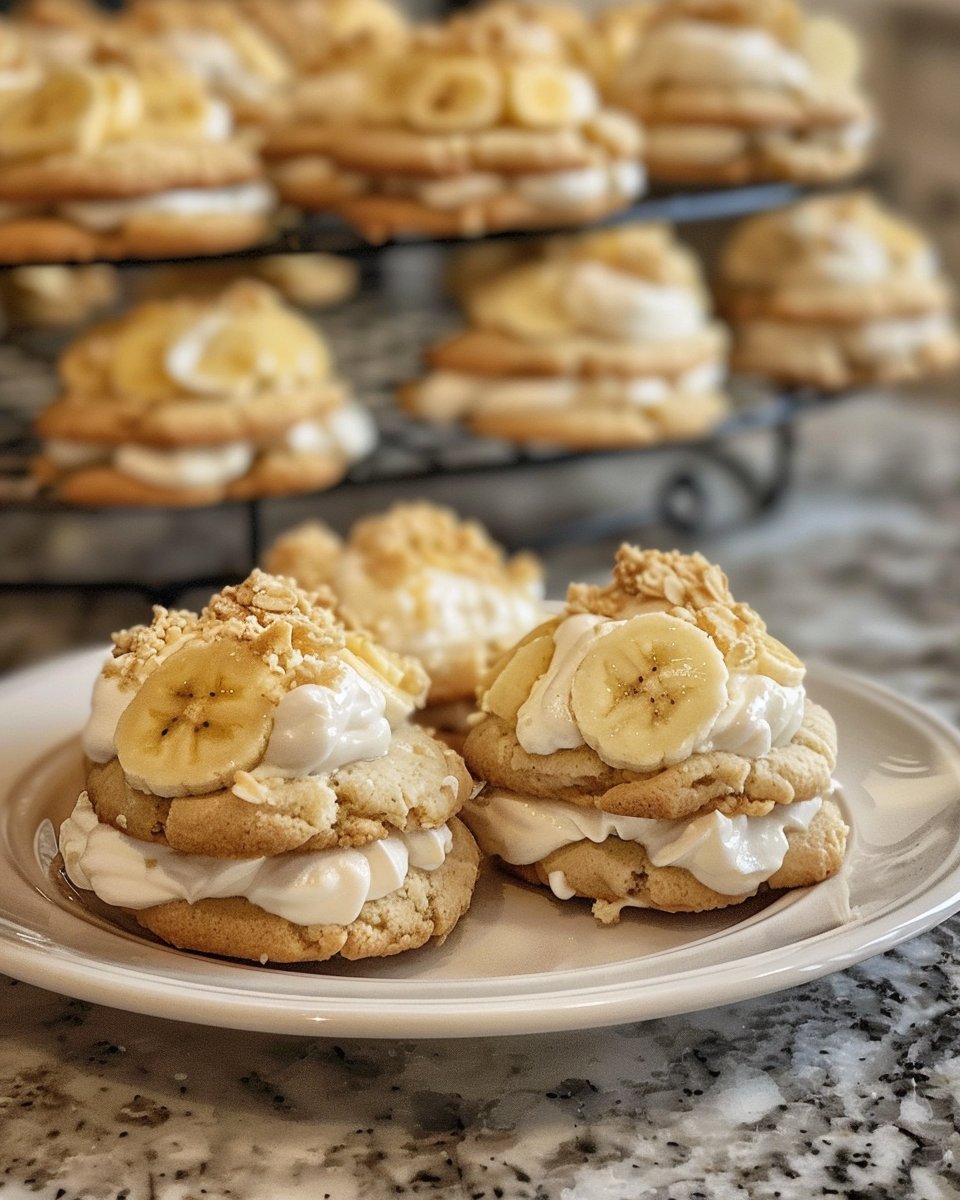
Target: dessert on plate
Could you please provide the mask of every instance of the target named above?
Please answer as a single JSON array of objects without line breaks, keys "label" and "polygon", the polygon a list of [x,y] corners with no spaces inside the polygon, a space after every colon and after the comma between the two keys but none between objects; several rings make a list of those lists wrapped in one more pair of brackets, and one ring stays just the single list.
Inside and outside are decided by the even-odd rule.
[{"label": "dessert on plate", "polygon": [[663,226],[626,225],[562,242],[549,257],[481,280],[469,288],[464,300],[470,326],[427,349],[428,375],[400,390],[400,403],[412,414],[432,421],[463,421],[473,432],[521,442],[535,441],[575,448],[627,447],[702,435],[727,415],[728,402],[722,391],[726,370],[727,334],[710,315],[710,302],[695,257]]},{"label": "dessert on plate", "polygon": [[0,262],[82,261],[95,258],[158,257],[225,252],[253,245],[267,234],[275,198],[253,149],[230,135],[230,114],[221,103],[210,98],[196,78],[147,48],[103,48],[101,61],[52,68],[37,84],[0,109]]},{"label": "dessert on plate", "polygon": [[309,211],[337,211],[371,242],[404,235],[469,236],[497,230],[548,227],[593,220],[625,208],[643,190],[642,135],[634,119],[604,107],[588,74],[557,56],[555,38],[545,49],[542,24],[485,16],[482,9],[418,31],[402,57],[369,66],[357,107],[333,127],[322,126],[322,147],[298,143],[298,134],[283,129],[265,145],[268,156],[282,158],[273,175],[283,200]]},{"label": "dessert on plate", "polygon": [[456,815],[472,784],[459,756],[407,720],[427,686],[419,665],[392,654],[336,618],[329,595],[303,592],[287,580],[254,571],[248,579],[215,595],[201,614],[155,608],[152,624],[119,632],[95,687],[91,715],[83,736],[87,786],[60,830],[59,843],[66,873],[75,886],[133,914],[140,925],[176,947],[264,962],[290,962],[386,956],[445,939],[470,902],[480,860],[474,841]]},{"label": "dessert on plate", "polygon": [[750,218],[739,225],[723,250],[719,282],[720,302],[734,332],[733,364],[737,370],[790,384],[809,385],[826,390],[915,379],[954,366],[960,357],[960,343],[952,314],[953,290],[942,274],[935,249],[920,231],[883,207],[866,192],[853,192],[809,199],[781,211]]},{"label": "dessert on plate", "polygon": [[647,131],[646,158],[651,178],[673,182],[728,183],[769,180],[822,183],[848,178],[865,165],[873,133],[872,109],[860,91],[860,49],[852,33],[833,19],[805,14],[793,0],[663,0],[610,89],[613,101],[637,115]]},{"label": "dessert on plate", "polygon": [[369,452],[377,437],[370,413],[349,398],[345,385],[335,377],[327,345],[319,332],[264,284],[243,280],[214,298],[185,296],[145,303],[84,333],[67,348],[59,364],[63,392],[36,420],[42,450],[34,463],[34,478],[61,500],[82,505],[153,505],[192,506],[320,490],[339,482],[351,462]]},{"label": "dessert on plate", "polygon": [[831,792],[837,733],[829,713],[804,695],[804,663],[770,634],[754,609],[735,600],[723,572],[698,554],[664,553],[623,544],[617,554],[612,579],[607,586],[572,585],[565,610],[527,635],[492,667],[479,696],[483,719],[469,731],[463,753],[472,774],[485,785],[464,814],[485,854],[494,855],[513,873],[562,899],[589,898],[598,921],[613,924],[629,906],[687,913],[728,907],[769,889],[805,887],[834,875],[842,864],[847,828]]},{"label": "dessert on plate", "polygon": [[320,522],[308,522],[289,531],[277,540],[264,559],[268,570],[294,577],[303,587],[329,586],[350,618],[393,651],[419,659],[431,680],[426,705],[419,718],[455,741],[475,707],[475,689],[493,660],[543,619],[543,578],[539,564],[529,553],[508,557],[478,522],[460,519],[453,511],[424,502],[396,504],[387,512],[358,520],[344,541]]}]

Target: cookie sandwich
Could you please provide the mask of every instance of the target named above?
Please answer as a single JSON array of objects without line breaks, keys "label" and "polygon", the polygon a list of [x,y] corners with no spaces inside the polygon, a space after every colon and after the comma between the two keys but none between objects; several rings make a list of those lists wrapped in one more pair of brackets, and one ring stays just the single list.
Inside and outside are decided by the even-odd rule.
[{"label": "cookie sandwich", "polygon": [[151,51],[104,51],[110,60],[52,68],[40,82],[0,110],[0,262],[86,261],[95,258],[149,258],[226,252],[255,244],[267,234],[275,201],[256,153],[232,134],[229,110],[206,94],[198,79]]},{"label": "cookie sandwich", "polygon": [[613,100],[639,117],[647,131],[646,158],[651,178],[670,182],[725,183],[771,180],[822,183],[848,178],[865,166],[874,130],[872,111],[859,86],[861,56],[856,37],[834,19],[807,15],[791,0],[663,0],[621,69],[612,89]]},{"label": "cookie sandwich", "polygon": [[941,271],[936,252],[922,233],[862,191],[809,199],[787,209],[747,220],[739,225],[722,253],[719,287],[721,303],[734,331],[734,366],[740,371],[795,385],[807,385],[826,390],[913,380],[954,366],[960,358],[960,343],[952,314],[953,290]]},{"label": "cookie sandwich", "polygon": [[552,257],[512,269],[472,286],[464,299],[470,327],[432,346],[425,355],[431,369],[425,378],[401,389],[400,404],[413,415],[435,421],[462,421],[474,432],[521,442],[539,442],[582,449],[627,447],[698,436],[713,428],[729,411],[722,388],[726,373],[727,334],[710,316],[710,303],[696,259],[664,227],[636,224],[573,239]]},{"label": "cookie sandwich", "polygon": [[286,157],[273,172],[281,196],[287,203],[309,211],[337,211],[373,243],[404,234],[459,237],[499,230],[562,226],[596,219],[627,207],[643,191],[642,135],[634,119],[604,107],[588,74],[543,49],[541,25],[485,19],[482,11],[419,30],[402,58],[370,69],[359,107],[332,130],[324,129],[322,154],[300,150],[295,140],[267,141],[266,154]]},{"label": "cookie sandwich", "polygon": [[36,420],[41,452],[34,462],[34,479],[61,501],[83,505],[143,505],[192,506],[321,490],[339,482],[350,464],[373,448],[377,434],[370,414],[350,398],[344,384],[336,377],[323,336],[265,285],[244,280],[214,298],[186,297],[148,302],[83,334],[66,350],[59,364],[62,393]]},{"label": "cookie sandwich", "polygon": [[842,864],[847,828],[831,792],[837,734],[829,713],[805,696],[803,662],[771,635],[752,607],[734,600],[723,572],[698,554],[664,553],[623,545],[617,553],[612,580],[607,586],[573,585],[564,612],[534,630],[494,665],[479,696],[484,717],[469,732],[463,754],[474,776],[486,784],[465,815],[484,853],[496,856],[509,871],[563,899],[585,898],[601,923],[617,922],[626,907],[693,913],[727,907],[767,890],[804,887],[834,875]]},{"label": "cookie sandwich", "polygon": [[60,830],[59,843],[66,874],[75,887],[131,914],[141,926],[176,947],[267,963],[381,957],[445,939],[469,904],[478,869],[478,848],[456,815],[472,784],[459,756],[408,720],[427,685],[419,665],[392,654],[336,617],[329,595],[304,593],[289,581],[256,571],[240,585],[222,589],[200,614],[156,608],[152,623],[113,635],[114,647],[95,686],[91,715],[82,737],[87,763],[85,790]]},{"label": "cookie sandwich", "polygon": [[343,540],[317,521],[294,528],[276,541],[265,559],[266,569],[294,577],[304,587],[330,586],[351,618],[392,651],[417,658],[431,679],[426,706],[418,718],[447,736],[462,736],[469,714],[475,710],[475,690],[493,660],[543,619],[543,581],[541,565],[529,553],[508,557],[478,522],[460,519],[453,511],[425,502],[397,504],[386,512],[361,519]]}]

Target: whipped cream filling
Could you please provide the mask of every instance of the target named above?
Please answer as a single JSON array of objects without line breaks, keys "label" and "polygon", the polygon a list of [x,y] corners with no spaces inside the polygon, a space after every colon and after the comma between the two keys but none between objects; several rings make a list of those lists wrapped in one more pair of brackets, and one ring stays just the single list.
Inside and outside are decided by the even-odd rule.
[{"label": "whipped cream filling", "polygon": [[303,684],[284,694],[276,707],[273,727],[263,759],[252,773],[255,778],[292,778],[331,773],[351,763],[379,758],[388,752],[392,735],[390,725],[385,716],[385,695],[345,663],[340,664],[335,678],[328,684]]},{"label": "whipped cream filling", "polygon": [[802,56],[790,50],[765,29],[735,27],[707,21],[679,20],[656,27],[642,37],[635,57],[623,73],[626,86],[646,90],[665,85],[714,86],[722,87],[753,86],[805,90],[814,80],[809,65]]},{"label": "whipped cream filling", "polygon": [[57,207],[61,216],[83,227],[97,231],[109,231],[121,228],[132,216],[156,214],[186,216],[249,214],[258,215],[271,211],[275,203],[275,193],[269,185],[261,181],[253,181],[231,186],[189,189],[178,189],[130,198],[64,202]]},{"label": "whipped cream filling", "polygon": [[217,446],[168,450],[159,450],[146,446],[130,444],[117,447],[112,454],[112,465],[117,472],[146,485],[162,488],[192,488],[224,485],[246,474],[253,462],[256,449],[246,442],[235,442]]},{"label": "whipped cream filling", "polygon": [[122,687],[119,675],[105,675],[101,673],[94,684],[90,713],[81,735],[82,748],[86,757],[98,764],[106,763],[116,756],[115,733],[120,718],[136,694],[136,686]]},{"label": "whipped cream filling", "polygon": [[343,604],[390,649],[419,658],[429,674],[440,669],[470,646],[510,645],[543,620],[542,587],[537,580],[523,586],[489,583],[445,569],[426,567],[405,585],[385,588],[366,572],[362,558],[349,550],[343,554],[333,585]]},{"label": "whipped cream filling", "polygon": [[804,325],[797,322],[762,320],[745,322],[739,331],[746,351],[763,358],[774,357],[801,373],[809,369],[811,359],[820,357],[826,348],[832,348],[856,362],[870,363],[907,357],[928,345],[953,336],[953,323],[948,313],[938,312],[912,317],[894,317],[869,321],[848,327],[837,325]]},{"label": "whipped cream filling", "polygon": [[792,217],[790,224],[797,238],[813,241],[813,251],[784,274],[783,285],[825,281],[845,285],[869,285],[883,281],[891,275],[893,268],[892,258],[886,246],[871,230],[853,222],[837,221],[826,229],[821,227],[816,214],[801,208]]},{"label": "whipped cream filling", "polygon": [[[612,837],[641,844],[655,867],[680,867],[690,872],[701,883],[722,895],[741,895],[752,892],[780,869],[788,849],[787,832],[808,829],[822,805],[822,797],[777,807],[764,816],[728,816],[716,811],[683,822],[621,816],[564,802],[528,798],[499,789],[488,789],[469,802],[464,815],[485,853],[494,854],[511,864],[526,865],[537,862],[562,847],[585,839],[598,844]],[[549,877],[552,890],[560,899],[570,899],[574,893],[560,871]]]},{"label": "whipped cream filling", "polygon": [[286,433],[284,439],[285,448],[295,453],[310,454],[334,454],[352,461],[363,457],[373,449],[377,442],[377,428],[372,416],[367,409],[356,403],[349,403],[320,418],[304,420],[293,425]]},{"label": "whipped cream filling", "polygon": [[[440,210],[455,210],[512,191],[537,205],[557,208],[574,207],[611,197],[629,199],[638,196],[645,188],[646,178],[642,165],[634,161],[615,160],[607,164],[561,171],[514,175],[503,175],[492,172],[472,172],[445,179],[423,181],[397,176],[388,176],[376,181],[377,190],[389,195],[410,196],[429,207]],[[368,178],[367,186],[374,182]]]},{"label": "whipped cream filling", "polygon": [[347,924],[356,919],[366,901],[379,899],[403,888],[409,869],[434,870],[442,865],[453,843],[449,827],[393,835],[360,848],[338,849],[247,859],[225,859],[181,853],[165,846],[139,841],[100,821],[84,791],[73,812],[61,826],[59,844],[68,877],[80,889],[93,891],[105,903],[136,910],[177,900],[195,903],[203,899],[242,897],[262,909],[299,925]]},{"label": "whipped cream filling", "polygon": [[676,394],[703,393],[721,386],[725,375],[723,363],[709,360],[685,371],[673,379],[657,376],[645,376],[622,379],[602,377],[582,381],[568,377],[546,378],[509,377],[498,379],[451,371],[435,371],[425,378],[419,389],[421,402],[433,415],[443,419],[455,419],[469,413],[553,409],[573,407],[582,399],[594,406],[643,409],[660,407]]},{"label": "whipped cream filling", "polygon": [[[546,756],[558,750],[578,748],[586,744],[572,711],[571,690],[574,676],[587,653],[599,638],[626,623],[590,614],[575,614],[564,619],[554,632],[555,649],[550,665],[517,713],[517,741],[528,754]],[[786,687],[765,676],[732,671],[727,680],[728,699],[708,733],[682,754],[724,751],[756,758],[768,753],[772,748],[787,745],[801,726],[805,703],[804,686]],[[667,756],[664,765],[681,760]]]}]

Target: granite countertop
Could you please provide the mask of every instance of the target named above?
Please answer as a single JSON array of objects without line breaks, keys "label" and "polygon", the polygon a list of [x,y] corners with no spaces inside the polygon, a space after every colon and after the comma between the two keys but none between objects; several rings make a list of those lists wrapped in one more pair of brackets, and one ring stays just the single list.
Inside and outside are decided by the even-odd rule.
[{"label": "granite countertop", "polygon": [[[430,1042],[311,1039],[195,1027],[101,1008],[0,979],[0,1200],[196,1200],[207,1197],[331,1200],[432,1195],[462,1200],[734,1200],[804,1200],[825,1194],[876,1200],[956,1200],[960,1195],[960,917],[880,957],[787,992],[699,1013],[615,1028],[552,1035]],[[818,413],[806,423],[797,486],[786,504],[763,524],[702,542],[704,551],[727,567],[734,585],[795,648],[871,674],[956,722],[960,717],[960,412],[946,403],[877,397]],[[554,577],[600,570],[609,560],[610,546],[564,551],[551,561]]]}]

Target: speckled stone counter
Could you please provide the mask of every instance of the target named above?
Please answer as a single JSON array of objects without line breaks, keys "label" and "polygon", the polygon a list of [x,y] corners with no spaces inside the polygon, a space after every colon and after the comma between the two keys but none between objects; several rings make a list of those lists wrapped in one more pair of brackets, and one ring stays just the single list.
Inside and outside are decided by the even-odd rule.
[{"label": "speckled stone counter", "polygon": [[[873,1200],[956,1200],[960,1195],[960,917],[883,956],[788,992],[691,1015],[577,1034],[427,1042],[305,1039],[193,1027],[92,1006],[0,979],[0,1200],[30,1196],[50,1200],[197,1200],[201,1197],[270,1200],[441,1196],[459,1200],[735,1200],[804,1200],[829,1194]],[[817,654],[882,679],[955,721],[960,717],[960,411],[947,404],[862,400],[813,417],[805,427],[799,483],[787,505],[763,525],[711,540],[702,549],[726,566],[735,585],[801,653]],[[611,547],[567,551],[552,562],[555,577],[603,569]]]}]

